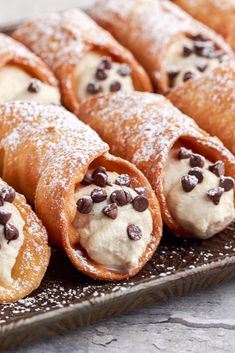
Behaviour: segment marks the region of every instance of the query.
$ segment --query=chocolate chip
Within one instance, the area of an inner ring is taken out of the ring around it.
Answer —
[[[198,41],[203,42],[208,40],[201,34],[198,34],[192,38],[196,41]]]
[[[101,187],[105,187],[106,186],[108,181],[108,177],[107,174],[101,173],[97,173],[96,175],[95,173],[94,180],[94,184]]]
[[[225,172],[224,165],[225,164],[221,161],[218,161],[208,167],[208,170],[214,174],[218,177],[223,176]]]
[[[98,93],[102,92],[102,88],[98,82],[94,81],[92,82],[90,82],[87,86],[87,92],[92,95],[98,94]]]
[[[112,192],[110,196],[110,199],[112,203],[116,203],[119,206],[124,206],[128,204],[132,201],[132,197],[129,191],[123,190],[116,190]]]
[[[213,188],[208,191],[207,194],[207,195],[214,204],[217,205],[219,204],[221,197],[224,191],[224,189],[220,187],[216,187],[218,188]]]
[[[38,93],[40,89],[41,83],[40,81],[36,79],[32,79],[29,85],[27,90],[29,91],[27,92],[34,93]]]
[[[188,57],[193,53],[193,49],[185,46],[183,47],[182,56],[184,57]]]
[[[198,154],[192,154],[190,158],[190,166],[192,167],[196,167],[203,168],[203,167],[205,163],[205,158]]]
[[[198,183],[198,179],[193,175],[184,175],[181,179],[181,183],[184,191],[187,192],[191,192],[195,187]]]
[[[203,180],[203,174],[202,169],[198,167],[193,167],[195,168],[190,169],[188,173],[189,175],[193,175],[198,179],[198,183],[201,183]]]
[[[148,197],[148,192],[146,188],[144,187],[138,187],[133,190],[135,190],[137,194],[142,195],[146,197]]]
[[[196,41],[194,44],[194,50],[196,55],[202,57],[206,57],[206,58],[210,57],[211,54],[214,50],[214,46],[213,42],[209,41]]]
[[[4,210],[0,210],[0,224],[3,225],[4,225],[8,222],[12,215],[11,213],[3,209]]]
[[[186,72],[183,76],[183,82],[185,82],[192,78],[193,78],[194,74],[191,72],[190,71]]]
[[[145,196],[141,195],[137,195],[139,196],[136,196],[132,202],[133,207],[136,211],[141,212],[143,212],[148,208],[149,204],[148,200]]]
[[[93,201],[91,197],[89,196],[85,196],[77,200],[77,208],[79,212],[83,214],[87,214],[90,213],[93,207]]]
[[[116,203],[112,203],[103,208],[103,213],[110,218],[115,219],[117,218],[118,212],[118,207]]]
[[[96,79],[99,80],[103,80],[107,79],[108,76],[106,72],[102,68],[98,68],[95,74]]]
[[[179,74],[179,70],[172,70],[168,72],[168,76],[170,81],[173,81],[177,76]]]
[[[116,184],[121,186],[125,186],[129,187],[131,183],[131,180],[129,175],[127,174],[121,174],[116,178],[115,183]]]
[[[16,240],[19,236],[19,232],[17,228],[13,225],[9,223],[7,223],[4,227],[4,235],[6,240],[8,240],[8,243],[13,240]]]
[[[88,171],[85,175],[81,183],[81,184],[86,185],[91,185],[93,182],[93,180],[91,172]]]
[[[99,69],[100,68],[104,70],[110,70],[112,65],[112,58],[110,57],[103,57],[99,65]]]
[[[192,153],[192,151],[187,149],[183,147],[181,147],[178,154],[178,159],[187,159],[191,157]]]
[[[8,186],[5,186],[7,187],[3,187],[0,191],[0,194],[4,201],[12,203],[14,200],[16,196],[15,190],[12,188]]]
[[[4,198],[2,194],[0,192],[0,206],[3,206],[4,204]]]
[[[142,238],[142,234],[141,230],[137,225],[131,224],[129,226],[128,224],[127,231],[128,237],[132,240],[136,241],[141,239]]]
[[[105,167],[101,166],[97,167],[93,172],[92,175],[93,179],[95,175],[99,173],[107,174],[106,169]]]
[[[124,64],[121,65],[118,70],[118,74],[121,76],[126,77],[124,76],[129,76],[131,75],[131,71],[132,71],[130,66],[129,65],[124,63]]]
[[[233,189],[234,185],[234,179],[230,177],[227,177],[221,176],[219,180],[219,186],[224,189],[225,192],[227,192]]]
[[[198,71],[203,72],[207,69],[208,65],[206,64],[197,64],[196,69],[197,67]]]
[[[113,81],[110,86],[110,92],[116,92],[120,90],[121,90],[121,83],[118,81]]]
[[[107,197],[107,193],[105,189],[99,188],[95,188],[91,193],[91,195],[90,195],[92,199],[95,203],[98,203],[104,201]]]

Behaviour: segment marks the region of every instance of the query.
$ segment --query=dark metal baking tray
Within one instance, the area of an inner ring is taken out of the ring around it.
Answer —
[[[78,272],[72,265],[64,254],[58,248],[53,248],[51,262],[45,277],[39,289],[26,298],[12,304],[0,305],[0,351],[18,346],[24,342],[63,332],[79,326],[83,326],[95,321],[126,312],[136,308],[190,292],[231,279],[235,276],[235,223],[224,231],[211,239],[203,241],[178,238],[170,234],[165,229],[163,239],[155,255],[138,275],[131,279],[120,282],[103,282],[91,279]],[[12,30],[15,25],[10,25],[6,30]]]

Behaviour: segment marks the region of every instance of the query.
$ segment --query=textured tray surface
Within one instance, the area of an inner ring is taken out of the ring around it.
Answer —
[[[90,306],[91,313],[93,304],[98,306],[110,302],[118,295],[120,303],[128,303],[128,296],[133,296],[133,291],[141,292],[143,299],[140,305],[145,304],[144,295],[150,288],[161,291],[162,284],[169,287],[172,282],[178,289],[176,295],[227,279],[235,276],[234,266],[235,262],[235,223],[224,231],[210,240],[202,241],[177,238],[165,232],[162,242],[153,258],[138,275],[131,279],[123,282],[104,282],[92,280],[77,271],[62,252],[58,249],[54,249],[50,265],[46,275],[40,288],[28,297],[13,304],[0,305],[0,343],[4,337],[13,335],[17,330],[30,331],[31,324],[47,322],[49,313],[53,313],[52,317],[57,315],[61,308],[68,308],[71,316],[77,304],[80,308]],[[111,315],[112,313],[103,313],[90,319],[82,318],[82,324]],[[188,276],[194,283],[193,288],[183,288]],[[200,283],[200,272],[206,273],[206,283]],[[214,274],[215,267],[218,275],[210,282],[210,273]],[[113,313],[123,312],[123,308],[116,307]],[[169,297],[163,294],[161,300]],[[224,266],[232,271],[224,271]],[[154,299],[150,301],[146,299],[146,303],[155,301]],[[86,310],[80,315],[86,315]],[[126,307],[124,311],[130,309]],[[66,316],[66,311],[62,314]]]

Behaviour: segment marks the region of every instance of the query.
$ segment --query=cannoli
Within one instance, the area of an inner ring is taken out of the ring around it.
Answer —
[[[43,61],[32,53],[20,43],[9,37],[3,34],[0,34],[0,40],[1,44],[0,49],[0,103],[17,100],[25,100],[36,101],[45,104],[51,103],[60,104],[60,95],[57,86],[57,81],[50,70]]]
[[[50,255],[50,250],[47,241],[47,234],[42,224],[31,209],[22,195],[16,193],[15,190],[0,179],[0,303],[15,301],[24,297],[30,293],[39,286],[48,266]]]
[[[180,87],[177,87],[167,96],[180,110],[194,119],[199,126],[211,134],[219,137],[226,147],[229,149],[235,154],[235,96],[235,63],[233,62],[228,62],[216,68],[209,73],[188,82],[184,85]]]
[[[108,153],[108,145],[101,140],[96,133],[63,108],[53,105],[45,106],[34,103],[20,102],[6,104],[0,108],[0,144],[4,154],[2,174],[5,179],[26,196],[29,201],[34,203],[36,211],[48,231],[50,240],[64,249],[75,266],[80,270],[94,278],[109,280],[118,280],[130,277],[137,273],[154,253],[159,242],[162,232],[161,216],[157,199],[146,178],[133,165],[119,158],[114,157]]]
[[[115,92],[120,90],[129,91],[137,90],[146,91],[151,91],[152,89],[150,81],[146,73],[136,61],[130,52],[117,43],[113,37],[107,32],[101,28],[90,18],[84,13],[77,9],[72,9],[60,14],[50,14],[20,25],[13,35],[16,39],[20,41],[43,59],[50,67],[57,77],[60,83],[62,97],[64,104],[67,108],[75,113],[78,111],[80,101],[84,100],[92,96],[100,93]]]
[[[224,41],[221,37],[205,26],[195,20],[175,5],[169,1],[159,0],[99,0],[88,13],[102,26],[113,34],[120,43],[130,49],[149,74],[155,87],[156,92],[164,93],[168,92],[171,88],[205,72],[210,70],[221,62],[233,57],[233,53],[231,49]]]
[[[223,145],[218,139],[211,137],[197,126],[195,122],[176,108],[163,96],[137,92],[130,94],[122,92],[98,97],[94,97],[81,104],[79,117],[95,129],[98,133],[110,146],[111,152],[132,162],[145,174],[153,188],[160,203],[163,220],[170,230],[176,235],[190,237],[197,237],[203,239],[209,238],[223,229],[234,220],[235,215],[234,206],[234,190],[235,158]]]
[[[231,46],[235,51],[235,35],[234,37],[235,29],[235,1],[233,0],[185,0],[173,0],[173,2],[181,7],[192,16],[217,32],[222,35],[225,39]]]

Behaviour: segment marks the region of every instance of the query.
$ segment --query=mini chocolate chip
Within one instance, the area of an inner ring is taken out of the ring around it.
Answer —
[[[14,200],[16,196],[15,190],[12,188],[8,186],[4,187],[0,190],[0,195],[3,197],[4,201],[12,203]]]
[[[115,183],[115,184],[121,186],[125,186],[129,187],[131,183],[131,180],[129,175],[127,174],[121,174],[116,178]]]
[[[92,82],[90,82],[87,86],[87,92],[92,95],[95,95],[101,92],[102,92],[102,88],[98,82],[94,81]]]
[[[29,85],[27,90],[29,91],[27,92],[34,93],[38,93],[40,89],[41,84],[39,80],[35,79],[32,79]]]
[[[190,71],[186,72],[183,76],[183,82],[185,82],[192,78],[193,78],[194,74],[191,72]]]
[[[131,224],[129,226],[128,224],[127,231],[128,237],[132,240],[136,241],[141,239],[142,238],[142,234],[141,230],[137,225]]]
[[[184,57],[188,57],[193,53],[193,49],[185,46],[183,47],[182,56]]]
[[[128,204],[132,201],[132,197],[128,190],[127,191],[122,189],[120,190],[116,190],[111,193],[110,198],[110,199],[112,203],[116,203],[119,206],[124,206]]]
[[[110,57],[103,57],[99,65],[99,69],[100,68],[104,70],[110,70],[112,65],[112,58]]]
[[[1,210],[0,211],[0,223],[1,225],[5,225],[8,222],[12,215],[11,213],[3,209]]]
[[[90,213],[93,207],[93,201],[91,197],[89,196],[85,196],[77,200],[77,208],[79,212],[83,214],[87,214]]]
[[[16,240],[19,236],[19,232],[17,228],[13,225],[11,223],[7,223],[4,227],[4,235],[6,240],[8,240],[8,243],[13,240]]]
[[[118,81],[113,81],[110,86],[110,92],[116,92],[120,90],[121,90],[121,83]]]
[[[118,70],[118,74],[121,76],[126,77],[124,76],[129,76],[131,75],[131,71],[132,71],[130,66],[129,65],[124,63],[124,64],[121,65]]]
[[[234,179],[230,177],[227,177],[221,176],[219,180],[219,186],[224,189],[225,192],[227,192],[233,189],[234,185]]]
[[[94,176],[94,184],[101,187],[105,187],[107,184],[108,178],[107,174],[101,173],[96,173]]]
[[[205,163],[205,158],[198,154],[192,154],[190,158],[190,166],[192,167],[196,167],[203,168],[203,167]]]
[[[218,205],[220,201],[222,195],[224,191],[224,189],[220,187],[216,187],[218,188],[213,188],[208,191],[207,194],[207,195],[215,205]]]
[[[213,42],[209,41],[196,41],[194,44],[194,50],[197,56],[204,57],[208,58],[214,50],[214,46]]]
[[[95,175],[99,173],[107,174],[106,169],[105,167],[101,166],[97,167],[93,172],[92,175],[93,179]]]
[[[223,176],[225,172],[224,165],[225,164],[221,161],[218,161],[208,167],[208,170],[214,174],[218,177]]]
[[[110,218],[115,219],[117,218],[118,212],[118,207],[116,203],[112,203],[103,208],[103,213]]]
[[[191,192],[195,187],[198,183],[198,179],[193,175],[184,175],[181,179],[181,183],[184,191],[187,192]]]
[[[201,34],[198,34],[196,35],[192,38],[196,41],[203,42],[208,40]]]
[[[183,147],[181,147],[178,153],[178,159],[187,159],[191,157],[192,153],[192,151],[187,149]]]
[[[98,203],[104,201],[107,197],[107,193],[105,189],[99,188],[95,188],[91,193],[91,195],[90,195],[92,199],[95,203]]]
[[[170,85],[172,85],[174,80],[178,75],[180,71],[176,69],[174,70],[168,71],[168,76],[170,83]]]
[[[0,206],[3,206],[4,204],[4,198],[2,194],[0,192]]]
[[[198,71],[203,72],[207,69],[208,65],[206,64],[197,64],[196,69],[197,67]]]
[[[203,178],[203,173],[201,168],[197,167],[193,167],[195,168],[190,169],[188,173],[189,175],[193,175],[198,179],[198,183],[201,183],[202,182],[204,177]]]
[[[104,69],[100,68],[98,68],[96,72],[95,76],[97,80],[103,80],[107,79],[108,76]]]
[[[136,196],[132,202],[133,207],[136,211],[141,212],[143,212],[148,208],[149,204],[148,200],[145,196],[141,195],[137,195],[139,196]]]
[[[146,197],[148,197],[148,192],[146,188],[144,187],[138,187],[133,190],[135,190],[137,194],[142,195]]]
[[[88,171],[85,175],[81,183],[81,184],[86,185],[90,185],[94,182],[93,181],[92,175],[90,171]]]

